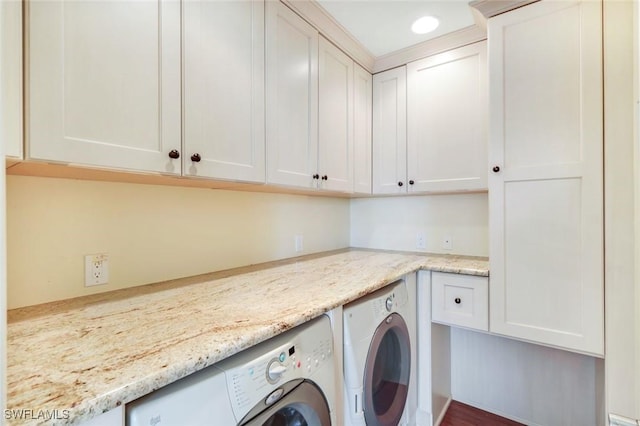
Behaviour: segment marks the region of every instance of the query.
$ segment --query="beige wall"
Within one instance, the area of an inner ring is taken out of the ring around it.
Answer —
[[[301,234],[304,238],[304,254],[346,247],[349,243],[349,200],[323,197],[226,191],[206,189],[100,182],[17,176],[7,176],[8,307],[13,308],[187,276],[294,256],[294,235]],[[107,285],[85,288],[84,283],[84,254],[108,253],[110,279]]]
[[[360,199],[352,199],[351,212],[351,245],[355,247],[375,248],[442,253],[488,256],[488,202],[486,193],[478,194],[457,194],[426,196],[414,196]],[[416,249],[416,236],[417,232],[424,232],[426,239],[426,250]],[[442,246],[442,238],[450,235],[453,239],[453,250],[445,250]]]

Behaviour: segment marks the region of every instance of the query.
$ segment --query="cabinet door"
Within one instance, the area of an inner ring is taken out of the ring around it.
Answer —
[[[408,163],[407,178],[415,183],[408,186],[408,192],[424,192],[479,190],[487,188],[487,106],[486,42],[481,42],[416,61],[407,65],[407,112],[408,116],[407,153]]]
[[[183,174],[190,176],[199,176],[257,182],[265,181],[264,93],[264,2],[248,0],[221,1],[184,1],[183,8],[183,94],[184,110],[183,115],[184,139]]]
[[[318,141],[318,35],[317,31],[287,7],[278,1],[267,1],[266,5],[267,15],[266,27],[267,99],[267,181],[271,183],[310,188],[317,187],[318,180],[313,178],[317,171]]]
[[[21,159],[23,155],[23,118],[22,114],[23,106],[22,89],[23,85],[22,70],[22,1],[1,1],[0,6],[0,131],[0,140],[4,147],[4,154],[9,157]]]
[[[318,142],[319,146],[318,163],[318,172],[321,177],[320,184],[321,189],[346,192],[353,192],[353,60],[324,38],[320,36],[319,45],[319,113]]]
[[[176,174],[181,173],[180,160],[168,157],[170,150],[179,150],[181,145],[180,56],[180,3],[176,1],[35,1],[27,3],[28,47],[28,107],[28,156],[33,159]]]
[[[372,76],[363,68],[357,64],[354,64],[354,117],[353,121],[354,129],[354,192],[358,193],[371,194],[372,188]]]
[[[397,68],[374,75],[373,80],[373,194],[401,194],[407,192],[406,171],[406,66]]]
[[[598,355],[603,355],[603,144],[601,6],[600,2],[564,2],[542,1],[493,18],[489,20],[490,106],[490,165],[496,170],[489,175],[491,289],[490,293],[491,331],[532,341]]]

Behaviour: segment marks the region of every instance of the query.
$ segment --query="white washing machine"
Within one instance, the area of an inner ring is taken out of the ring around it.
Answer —
[[[206,425],[225,426],[265,426],[288,425],[327,426],[338,424],[335,418],[335,382],[332,331],[329,317],[322,316],[242,352],[126,405],[126,424],[130,426],[202,426]]]
[[[415,425],[415,417],[417,408],[416,363],[416,283],[414,273],[344,307],[343,313],[344,327],[344,424],[350,426],[382,426]]]

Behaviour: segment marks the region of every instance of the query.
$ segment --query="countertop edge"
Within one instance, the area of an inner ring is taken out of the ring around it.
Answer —
[[[183,363],[178,363],[165,370],[154,372],[129,385],[118,388],[95,397],[86,399],[74,407],[69,408],[69,416],[61,422],[54,420],[50,424],[78,424],[130,402],[234,355],[259,343],[326,313],[334,309],[345,305],[379,289],[408,274],[415,273],[421,270],[489,277],[489,269],[456,266],[447,264],[448,260],[453,259],[475,261],[486,261],[486,258],[463,256],[434,255],[422,253],[414,253],[365,250],[357,249],[344,249],[307,256],[235,269],[247,271],[237,273],[240,275],[279,265],[303,264],[309,260],[352,251],[366,251],[407,255],[407,263],[388,270],[377,280],[342,298],[329,301],[325,304],[303,312],[293,313],[277,323],[259,328],[247,335],[243,335],[234,340],[225,351],[215,354],[204,354],[195,362],[188,359]],[[221,279],[232,276],[234,269],[180,280],[175,280],[149,285],[162,286],[172,285],[186,286],[204,279]],[[12,313],[13,321],[20,321],[30,311],[28,307],[16,310]],[[101,300],[108,296],[95,295],[95,300]],[[120,296],[128,293],[120,291]]]

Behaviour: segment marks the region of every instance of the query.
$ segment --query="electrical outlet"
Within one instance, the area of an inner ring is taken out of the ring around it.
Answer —
[[[453,248],[453,240],[451,236],[445,236],[443,239],[442,247],[446,250],[452,250]]]
[[[302,252],[303,250],[303,235],[295,235],[294,238],[294,242],[295,252],[298,253]]]
[[[426,249],[426,237],[424,232],[418,232],[416,235],[416,249]]]
[[[85,286],[92,286],[96,285],[107,284],[109,279],[108,260],[108,255],[106,254],[85,255]]]

